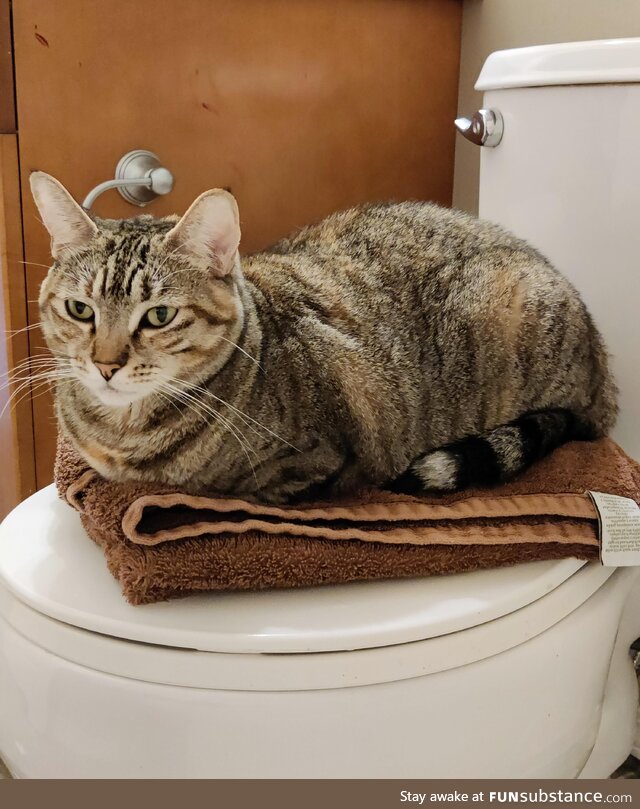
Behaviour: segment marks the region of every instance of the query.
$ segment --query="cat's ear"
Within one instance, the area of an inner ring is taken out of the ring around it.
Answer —
[[[240,239],[239,213],[237,203],[231,194],[221,189],[206,191],[196,199],[180,220],[169,232],[166,237],[168,246],[192,256],[199,262],[206,263],[216,275],[221,277],[230,273],[234,266]]]
[[[30,174],[30,183],[33,196],[42,220],[51,237],[51,253],[55,260],[66,250],[79,249],[87,245],[97,232],[97,227],[85,212],[72,197],[62,184],[46,173],[38,171]]]

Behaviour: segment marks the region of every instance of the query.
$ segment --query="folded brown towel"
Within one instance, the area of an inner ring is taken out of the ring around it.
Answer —
[[[567,557],[598,558],[597,513],[586,491],[601,491],[640,500],[640,467],[608,438],[593,442],[573,442],[560,448],[512,482],[493,489],[469,490],[449,495],[413,497],[374,489],[334,501],[279,507],[248,503],[234,498],[188,495],[165,485],[110,483],[88,468],[67,443],[59,443],[55,477],[60,494],[79,511],[88,534],[103,548],[110,571],[121,584],[125,597],[133,604],[149,603],[204,590],[249,589],[304,586],[362,580],[413,577],[495,567],[529,561]]]

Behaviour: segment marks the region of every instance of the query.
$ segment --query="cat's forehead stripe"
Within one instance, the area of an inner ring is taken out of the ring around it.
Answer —
[[[162,292],[167,287],[167,271],[170,276],[174,269],[173,262],[168,262],[163,242],[167,233],[175,224],[179,217],[173,216],[158,220],[150,216],[143,216],[128,220],[109,220],[94,218],[99,228],[100,239],[91,252],[72,258],[66,267],[62,264],[60,272],[67,275],[75,290],[95,300],[128,301],[145,301]],[[166,273],[162,271],[166,261]]]
[[[92,280],[89,276],[86,280],[86,293],[95,300],[97,300],[99,296],[104,297],[107,278],[107,271],[106,266],[102,266]]]
[[[121,240],[107,257],[107,266],[108,278],[106,286],[106,295],[116,298],[121,298],[130,295],[133,278],[140,268],[146,265],[142,257],[141,244],[147,244],[147,249],[143,256],[148,252],[148,234],[137,234],[132,237]]]

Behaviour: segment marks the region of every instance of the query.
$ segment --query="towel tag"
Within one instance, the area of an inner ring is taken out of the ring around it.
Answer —
[[[589,491],[590,495],[598,512],[600,543],[600,559],[603,566],[614,567],[640,565],[640,508],[634,500],[616,495]]]

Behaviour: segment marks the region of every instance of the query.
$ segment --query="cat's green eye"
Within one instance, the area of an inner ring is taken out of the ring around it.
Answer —
[[[160,328],[167,325],[169,323],[174,319],[177,313],[177,309],[175,307],[167,306],[157,306],[147,311],[143,317],[140,324],[143,327]]]
[[[94,318],[94,311],[90,306],[78,300],[68,299],[66,302],[66,309],[70,316],[77,320],[88,321]]]

